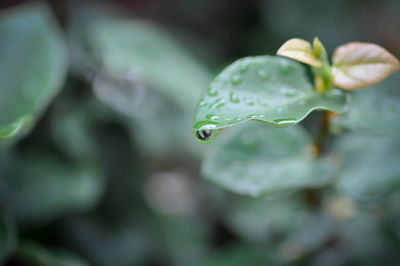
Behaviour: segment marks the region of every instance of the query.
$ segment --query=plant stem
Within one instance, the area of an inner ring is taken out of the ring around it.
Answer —
[[[327,135],[328,135],[331,117],[335,115],[335,113],[330,111],[326,111],[328,112],[325,112],[320,122],[319,132],[318,133],[314,141],[314,147],[315,155],[316,157],[320,157],[325,151],[325,144]]]

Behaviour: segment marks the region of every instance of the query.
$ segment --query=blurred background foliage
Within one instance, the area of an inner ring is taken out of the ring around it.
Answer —
[[[394,136],[348,135],[331,149],[342,155],[343,169],[340,179],[319,189],[303,188],[290,192],[280,192],[266,198],[256,199],[240,196],[226,191],[200,178],[200,161],[215,144],[202,145],[194,140],[191,130],[193,114],[196,102],[216,73],[237,58],[251,55],[274,54],[279,46],[289,38],[298,37],[310,40],[316,35],[325,43],[329,53],[339,44],[355,40],[378,43],[400,58],[400,2],[396,0],[277,1],[267,0],[234,1],[228,0],[180,0],[48,1],[39,5],[32,5],[32,1],[1,0],[0,7],[3,14],[0,29],[0,135],[15,134],[12,138],[0,139],[0,265],[103,265],[107,266],[130,265],[313,265],[317,266],[356,265],[400,265],[400,202],[399,138]],[[302,124],[314,135],[320,114],[315,113]],[[3,22],[13,12],[23,12],[12,22]],[[38,83],[26,83],[29,76]],[[10,118],[21,118],[10,125]],[[389,130],[398,131],[398,123]]]

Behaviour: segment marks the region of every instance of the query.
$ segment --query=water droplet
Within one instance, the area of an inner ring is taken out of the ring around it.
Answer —
[[[284,110],[283,109],[282,107],[278,107],[276,111],[279,113],[280,113]]]
[[[264,115],[262,114],[258,114],[260,115],[253,115],[252,114],[251,119],[260,119],[264,118]]]
[[[209,104],[205,101],[201,101],[201,103],[200,101],[198,106],[201,107],[207,106]]]
[[[283,87],[283,88],[280,89],[281,94],[287,97],[292,97],[297,95],[297,91],[293,89]]]
[[[262,80],[266,80],[267,79],[267,75],[264,69],[259,69],[257,73],[258,75]]]
[[[286,61],[283,60],[279,63],[281,63],[281,71],[282,75],[288,75],[291,71],[292,68],[291,65],[286,62]]]
[[[255,101],[251,98],[246,98],[245,101],[245,103],[251,106],[255,105]]]
[[[211,107],[212,109],[216,109],[220,108],[225,105],[226,101],[224,98],[221,98],[219,99],[213,103]]]
[[[209,87],[207,90],[207,94],[210,96],[216,96],[218,94],[218,90],[214,87]]]
[[[231,79],[233,85],[237,85],[241,83],[242,81],[242,77],[241,79],[240,75],[236,74],[234,74]]]
[[[267,101],[260,99],[256,100],[259,102],[257,103],[263,107],[268,107],[268,105],[269,105]]]
[[[230,101],[234,103],[239,103],[240,101],[240,100],[237,94],[233,92],[231,92],[230,95]]]
[[[206,116],[206,118],[212,121],[220,121],[220,116],[212,114],[210,114]]]
[[[281,119],[274,119],[273,121],[278,124],[281,125],[291,125],[296,123],[296,119],[292,118],[283,118]]]
[[[210,140],[213,134],[213,131],[211,130],[199,130],[197,131],[196,132],[196,136],[199,140],[204,141]]]
[[[240,71],[241,73],[245,73],[248,69],[249,68],[249,64],[246,62],[242,62],[241,64]]]

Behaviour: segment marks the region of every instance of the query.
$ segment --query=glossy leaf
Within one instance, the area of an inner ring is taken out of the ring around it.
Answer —
[[[64,162],[59,159],[50,157],[36,152],[35,154],[26,155],[18,159],[15,158],[11,163],[4,179],[4,204],[19,220],[25,223],[33,223],[41,221],[47,221],[63,214],[75,211],[87,210],[94,206],[101,197],[104,187],[104,180],[94,167],[73,165]]]
[[[58,28],[47,8],[42,5],[30,5],[10,10],[1,16],[0,21],[0,132],[0,138],[15,136],[25,125],[30,123],[44,110],[60,89],[63,83],[66,70],[66,54],[65,47]]]
[[[315,67],[322,67],[322,63],[320,59],[315,55],[311,43],[302,39],[295,38],[289,40],[282,45],[277,52],[278,55],[290,58]]]
[[[332,76],[334,85],[342,89],[351,90],[360,89],[382,81],[392,73],[400,68],[400,63],[393,55],[383,48],[375,44],[370,43],[352,42],[338,47],[335,51],[332,58],[333,62]]]
[[[388,79],[380,83],[359,91],[352,92],[352,99],[349,111],[342,115],[334,117],[332,120],[332,129],[336,131],[343,127],[354,131],[376,133],[391,135],[400,135],[400,73],[396,73],[388,78]]]
[[[301,127],[281,128],[267,127],[261,124],[253,123],[238,129],[229,137],[220,138],[218,144],[205,157],[202,168],[203,175],[209,180],[227,189],[244,195],[261,196],[282,191],[310,187],[317,187],[330,182],[334,171],[331,164],[327,159],[315,160],[311,154],[310,139]]]
[[[276,126],[281,127],[297,124],[314,110],[329,110],[339,113],[346,111],[348,99],[345,93],[335,89],[322,93],[316,92],[308,79],[305,68],[299,63],[289,59],[270,56],[260,56],[240,59],[221,72],[211,84],[199,103],[195,114],[193,130],[201,130],[220,129],[238,124],[252,119]]]
[[[6,214],[3,212],[0,217],[0,264],[2,265],[6,258],[13,253],[16,247],[17,242],[17,238],[16,225],[14,220],[10,215]]]
[[[336,153],[340,156],[342,163],[342,170],[339,181],[337,185],[339,189],[359,200],[378,200],[391,194],[400,188],[400,166],[399,162],[400,154],[400,139],[396,137],[384,137],[369,135],[361,135],[357,134],[346,137],[339,142],[336,149]]]
[[[152,23],[143,21],[122,19],[104,19],[90,25],[88,41],[93,50],[93,55],[98,62],[107,70],[117,74],[123,77],[129,77],[137,80],[148,87],[157,89],[162,94],[167,96],[171,100],[179,104],[183,107],[192,109],[194,104],[200,96],[202,90],[207,84],[211,78],[210,74],[187,53],[184,48],[177,44],[168,34]]]

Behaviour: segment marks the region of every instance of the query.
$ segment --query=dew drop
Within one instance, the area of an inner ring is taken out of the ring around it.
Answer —
[[[211,107],[212,109],[216,109],[220,108],[225,105],[226,101],[224,98],[221,98],[219,99],[213,103]]]
[[[278,107],[276,111],[279,113],[280,113],[284,110],[283,109],[282,107]]]
[[[209,104],[205,101],[201,101],[201,103],[200,101],[198,106],[201,107],[207,106]]]
[[[250,106],[251,106],[255,105],[255,101],[254,100],[250,98],[246,98],[245,101],[246,104]]]
[[[282,87],[280,91],[281,93],[281,94],[287,97],[292,97],[297,95],[297,94],[296,90],[288,88],[283,87],[283,89]]]
[[[206,116],[206,118],[212,121],[217,122],[215,121],[220,121],[220,116],[212,114],[210,114]]]
[[[268,107],[268,103],[265,101],[261,99],[258,99],[258,104],[263,107]]]
[[[207,90],[207,94],[210,96],[216,96],[218,93],[217,89],[214,87],[209,87]]]
[[[230,101],[233,103],[239,103],[240,101],[240,100],[237,94],[233,92],[231,92],[230,95]]]
[[[288,75],[291,71],[292,68],[291,67],[287,62],[283,61],[281,61],[281,71],[282,75]]]
[[[296,119],[292,118],[281,118],[283,119],[278,119],[272,120],[276,123],[280,125],[291,125],[296,123]]]
[[[240,75],[236,74],[234,74],[231,79],[233,85],[237,85],[241,83],[242,81],[242,77],[241,79]]]
[[[241,63],[240,72],[243,73],[247,72],[248,68],[249,68],[249,64],[247,62],[243,62]]]
[[[196,132],[196,136],[199,140],[204,141],[210,140],[213,134],[213,131],[211,130],[199,130],[197,131]]]
[[[267,75],[264,69],[259,69],[257,73],[258,75],[262,80],[266,80],[267,79]]]

